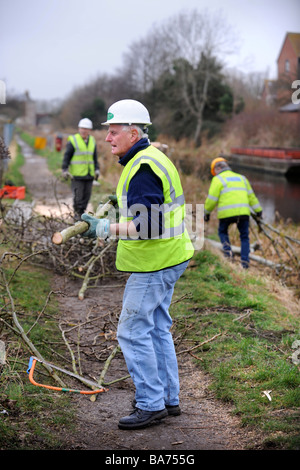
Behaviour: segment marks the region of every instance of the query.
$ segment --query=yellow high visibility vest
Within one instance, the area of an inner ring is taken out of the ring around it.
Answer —
[[[71,136],[70,135],[68,139],[72,144],[75,150],[69,166],[69,172],[74,176],[85,176],[89,174],[93,177],[95,173],[94,162],[93,157],[96,145],[96,142],[93,136],[89,136],[88,144],[87,145],[78,132],[77,134]]]
[[[226,170],[213,177],[205,203],[205,213],[211,213],[217,204],[218,208],[218,218],[226,218],[243,215],[250,215],[250,209],[252,208],[254,212],[258,212],[262,211],[260,204],[248,180],[245,176],[241,175],[230,170]]]
[[[163,215],[164,225],[164,233],[148,239],[136,239],[120,238],[118,242],[116,264],[117,270],[129,272],[152,272],[176,265],[188,260],[193,256],[194,250],[193,246],[184,223],[185,209],[185,200],[178,172],[176,168],[166,155],[153,146],[149,146],[147,149],[139,151],[125,166],[121,175],[116,192],[120,213],[120,223],[131,220],[134,216],[127,207],[127,195],[130,182],[142,164],[148,164],[156,175],[160,178],[163,188],[164,202],[159,209]],[[144,210],[138,206],[135,210]]]

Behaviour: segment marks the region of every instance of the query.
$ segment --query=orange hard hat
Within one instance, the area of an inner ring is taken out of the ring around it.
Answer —
[[[216,175],[215,170],[215,165],[219,162],[226,162],[227,164],[227,160],[226,159],[222,157],[217,157],[219,158],[216,158],[212,161],[211,166],[211,173],[214,177]]]

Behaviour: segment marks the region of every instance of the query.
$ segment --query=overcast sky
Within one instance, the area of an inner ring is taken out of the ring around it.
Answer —
[[[228,23],[238,36],[240,44],[239,52],[230,58],[230,65],[244,72],[265,72],[268,78],[276,78],[276,63],[286,32],[300,32],[300,0],[105,0],[0,0],[0,79],[5,81],[7,90],[16,93],[28,90],[33,99],[46,99],[65,98],[77,86],[84,85],[103,73],[112,74],[122,65],[123,54],[134,41],[141,39],[149,33],[154,23],[158,24],[178,13],[196,8],[201,12],[207,10],[212,16],[220,11]]]

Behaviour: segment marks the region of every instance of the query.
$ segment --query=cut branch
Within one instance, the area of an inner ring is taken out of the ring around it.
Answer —
[[[57,382],[63,387],[65,387],[64,383],[53,370],[49,365],[44,362],[46,362],[40,353],[28,337],[20,323],[16,312],[13,298],[10,291],[8,283],[6,280],[5,274],[2,270],[2,275],[5,281],[6,291],[9,297],[11,306],[12,316],[13,322],[16,328],[15,329],[17,333],[22,339],[29,349],[36,357],[42,361],[44,366],[52,378]]]
[[[211,338],[207,340],[206,340],[199,344],[189,349],[186,349],[181,351],[177,353],[177,355],[185,353],[190,353],[190,352],[195,350],[204,345],[213,341],[218,337],[222,335],[224,335],[228,332],[222,332],[218,334],[217,334]]]
[[[74,225],[65,229],[60,232],[55,232],[52,237],[52,242],[56,245],[64,244],[71,238],[79,234],[81,234],[87,231],[89,227],[89,224],[83,221],[79,221]],[[102,218],[106,216],[109,210],[113,206],[113,202],[110,200],[103,205],[99,205],[99,206],[96,212],[95,217]]]

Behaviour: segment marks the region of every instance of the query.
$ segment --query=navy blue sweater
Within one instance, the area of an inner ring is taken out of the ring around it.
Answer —
[[[136,210],[137,206],[132,211],[133,218],[136,228],[139,233],[139,238],[144,239],[156,237],[163,233],[163,219],[162,214],[158,209],[164,202],[163,188],[161,180],[152,170],[148,164],[142,164],[137,172],[130,182],[127,195],[127,205],[128,209],[135,205],[141,205],[146,209],[140,211]],[[136,143],[118,162],[124,166],[140,151],[146,149],[149,145],[148,139],[144,138]]]

